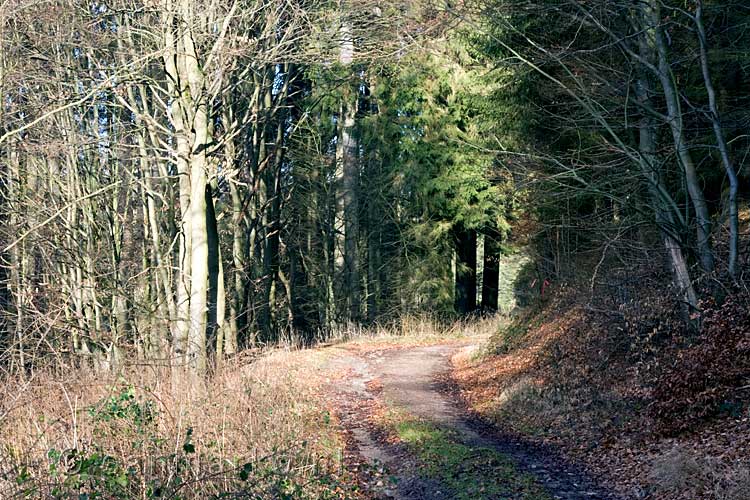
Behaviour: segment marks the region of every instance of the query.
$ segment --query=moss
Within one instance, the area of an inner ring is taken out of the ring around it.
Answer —
[[[450,490],[453,498],[469,500],[512,498],[540,500],[551,498],[531,475],[520,472],[512,461],[500,453],[489,448],[473,447],[461,443],[456,434],[406,414],[393,413],[391,417],[391,426],[400,440],[405,443],[422,463],[425,475],[440,482]]]

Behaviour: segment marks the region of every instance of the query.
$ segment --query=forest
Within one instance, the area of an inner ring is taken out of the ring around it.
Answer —
[[[0,3],[0,498],[185,498],[750,499],[750,173],[750,6],[742,0],[105,0],[5,0]]]

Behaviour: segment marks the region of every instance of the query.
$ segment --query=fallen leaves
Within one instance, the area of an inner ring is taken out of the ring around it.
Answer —
[[[485,357],[455,356],[453,377],[468,404],[477,413],[505,429],[534,440],[553,443],[584,463],[625,497],[666,500],[704,498],[746,499],[742,471],[750,471],[750,413],[747,408],[750,392],[742,389],[750,380],[746,367],[750,366],[749,305],[730,302],[722,308],[704,308],[704,340],[690,348],[679,326],[678,309],[655,290],[645,290],[640,302],[616,309],[602,304],[594,308],[576,296],[554,297],[545,309],[533,311],[518,320],[525,325],[514,330],[524,332],[521,338],[508,339],[504,330],[492,338],[505,346],[495,351],[491,344]],[[665,437],[655,432],[664,428],[654,420],[658,416],[675,423],[679,436]],[[659,481],[667,469],[686,476],[672,481]],[[660,386],[654,382],[653,373],[664,373],[673,382]],[[681,466],[680,460],[689,465],[693,461],[703,464],[701,476],[691,475],[695,468]],[[699,489],[679,487],[685,477],[688,482],[704,484]],[[734,406],[721,406],[727,401],[735,401]],[[682,453],[672,454],[677,447]]]

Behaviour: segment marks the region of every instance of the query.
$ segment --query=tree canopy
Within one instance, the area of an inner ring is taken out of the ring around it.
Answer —
[[[128,355],[161,360],[199,373],[239,350],[291,336],[307,344],[348,326],[383,323],[416,311],[451,316],[498,309],[499,256],[522,248],[534,255],[536,279],[596,287],[656,265],[687,323],[700,321],[700,298],[723,295],[726,288],[743,283],[746,257],[742,220],[747,142],[747,8],[740,2],[486,0],[453,4],[346,1],[79,2],[64,0],[52,2],[7,2],[0,7],[0,149],[2,153],[2,338],[11,368],[24,371],[53,354],[84,359],[106,370]]]

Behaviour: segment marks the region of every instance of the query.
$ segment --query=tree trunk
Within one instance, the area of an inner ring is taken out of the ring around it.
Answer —
[[[172,325],[172,341],[173,363],[177,366],[185,366],[190,319],[191,234],[189,210],[191,197],[191,172],[189,163],[190,151],[187,105],[183,101],[187,91],[182,61],[184,57],[183,51],[179,49],[173,26],[175,22],[175,8],[172,0],[166,0],[164,8],[164,35],[165,53],[163,58],[169,92],[174,102],[169,112],[174,131],[174,141],[175,145],[174,158],[178,179],[179,205],[180,209],[177,260],[174,264],[176,293],[175,314]]]
[[[239,187],[236,182],[230,181],[230,193],[232,204],[232,296],[230,302],[230,326],[229,331],[225,336],[225,345],[224,350],[227,355],[235,353],[238,347],[238,339],[246,324],[244,297],[245,250],[244,245],[245,228],[243,222],[243,210]],[[234,163],[234,154],[227,153],[228,157]]]
[[[206,337],[208,294],[208,239],[206,194],[208,162],[206,155],[210,141],[208,109],[204,75],[199,65],[199,59],[193,40],[192,25],[195,20],[192,3],[187,0],[180,0],[179,5],[174,5],[168,0],[166,4],[165,37],[166,51],[163,59],[174,101],[170,110],[175,133],[177,171],[180,177],[180,203],[182,215],[182,237],[179,258],[180,278],[178,282],[178,324],[174,338],[174,348],[177,362],[182,363],[197,374],[204,374],[207,364]],[[177,31],[173,31],[175,16],[178,22]]]
[[[690,322],[690,314],[697,306],[697,295],[694,289],[689,273],[689,269],[677,236],[679,229],[674,216],[661,197],[666,190],[656,155],[657,141],[657,133],[655,120],[645,111],[639,123],[639,153],[642,170],[647,178],[650,196],[657,226],[662,238],[674,284],[681,295],[686,306],[684,310],[684,318],[686,322]],[[636,97],[646,110],[651,107],[651,85],[648,77],[642,73],[636,84]]]
[[[346,104],[342,133],[343,151],[343,180],[342,191],[345,228],[345,241],[344,254],[345,268],[344,272],[346,285],[347,302],[349,307],[348,314],[348,319],[354,322],[359,322],[361,302],[360,292],[359,253],[359,201],[358,194],[359,172],[357,142],[353,135],[355,123],[356,105]]]
[[[498,299],[499,277],[500,268],[499,263],[499,245],[497,239],[492,235],[486,235],[484,239],[484,258],[481,305],[483,311],[496,311],[498,307]]]
[[[206,334],[208,283],[208,246],[206,188],[208,183],[206,151],[209,141],[208,104],[205,97],[204,79],[193,44],[191,30],[187,29],[183,34],[183,47],[185,51],[185,68],[190,90],[190,97],[199,99],[193,101],[192,140],[190,155],[190,179],[191,187],[190,196],[189,221],[191,238],[190,305],[190,320],[188,335],[187,362],[189,367],[199,373],[204,373],[206,368]],[[190,2],[183,0],[182,10],[185,14],[191,10]]]
[[[660,5],[658,0],[649,0],[649,4],[645,6],[646,12],[649,41],[656,48],[658,76],[664,95],[667,108],[667,117],[678,159],[683,169],[688,192],[695,212],[697,225],[697,245],[701,266],[706,273],[711,273],[714,268],[714,259],[710,241],[711,223],[707,206],[694,163],[685,135],[683,117],[680,102],[680,97],[668,57],[667,43],[664,37],[660,11]]]
[[[357,190],[359,178],[358,150],[354,132],[358,103],[358,92],[357,88],[346,88],[339,107],[336,156],[336,194],[335,199],[336,215],[335,230],[336,234],[335,255],[335,264],[338,275],[338,292],[336,300],[339,316],[346,321],[358,322],[360,318],[361,299],[360,293],[359,256],[358,242],[359,238],[359,203]],[[354,41],[351,23],[346,17],[349,13],[342,10],[344,17],[340,29],[339,63],[347,67],[354,61]]]
[[[371,195],[368,200],[367,217],[368,228],[367,229],[367,319],[368,323],[373,323],[377,316],[381,293],[380,271],[381,265],[380,233],[381,229],[376,218],[376,211],[375,196]]]
[[[477,279],[476,274],[477,258],[476,260],[477,242],[476,231],[459,226],[453,229],[454,240],[456,247],[456,261],[455,284],[454,307],[456,311],[461,314],[467,314],[473,312],[476,308]]]
[[[210,351],[211,356],[215,356],[215,363],[220,363],[224,354],[224,340],[225,300],[224,277],[217,221],[214,206],[211,186],[206,186],[205,195],[207,209],[206,217],[208,244],[208,268],[209,272],[208,285],[208,305],[207,322],[208,326],[207,341],[207,347]]]
[[[706,33],[702,18],[702,2],[698,0],[697,5],[695,19],[699,43],[700,60],[703,78],[709,101],[709,113],[723,166],[729,182],[728,211],[729,226],[730,234],[729,243],[728,272],[732,279],[736,278],[739,247],[739,227],[738,204],[737,200],[739,187],[738,177],[733,163],[729,155],[729,149],[725,138],[720,116],[715,92],[710,71],[707,46],[708,42]]]

